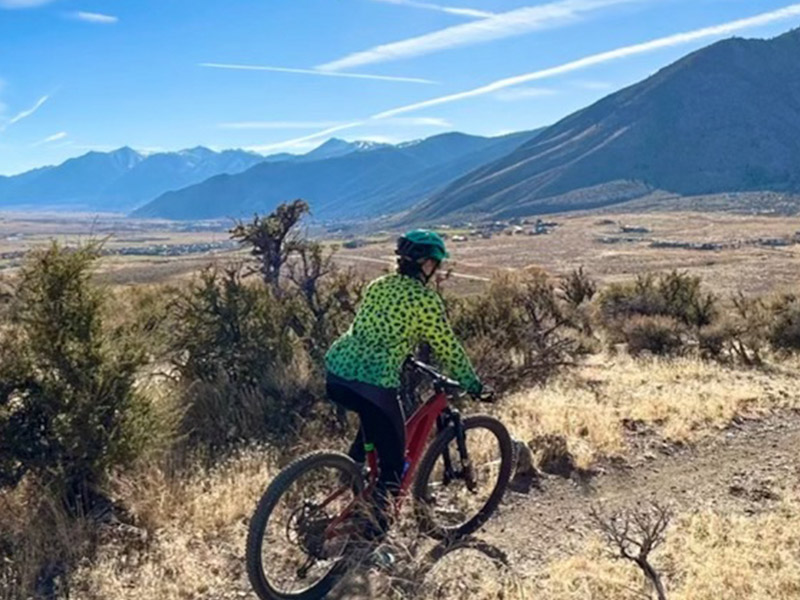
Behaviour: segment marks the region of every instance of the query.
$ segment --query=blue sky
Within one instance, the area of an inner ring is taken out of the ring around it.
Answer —
[[[800,25],[800,4],[782,0],[364,0],[0,0],[0,174],[12,174],[95,150],[107,150],[125,145],[144,150],[175,150],[201,144],[215,148],[242,147],[264,152],[305,152],[330,136],[396,142],[453,130],[489,135],[544,126],[620,88],[635,82],[691,51],[728,36],[771,37]]]

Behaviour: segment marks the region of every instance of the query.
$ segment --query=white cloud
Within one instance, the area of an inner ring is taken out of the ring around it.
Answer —
[[[51,3],[54,0],[0,0],[0,8],[15,9],[33,8],[36,7]]]
[[[336,71],[371,64],[408,58],[523,34],[574,22],[585,13],[618,4],[640,1],[641,0],[558,0],[549,3],[531,7],[526,7],[495,15],[476,21],[449,27],[424,35],[374,47],[364,51],[354,53],[317,67],[326,71]]]
[[[589,56],[553,67],[499,80],[486,85],[459,93],[451,94],[381,112],[365,119],[348,123],[299,138],[270,145],[266,148],[291,147],[295,144],[329,136],[333,132],[357,127],[391,118],[395,118],[399,115],[430,107],[484,95],[531,81],[547,79],[612,61],[665,48],[675,47],[710,38],[728,35],[748,29],[786,20],[800,16],[800,4],[793,4],[777,10],[763,13],[747,18],[654,39],[646,42],[623,47]]]
[[[75,12],[70,15],[75,19],[87,22],[101,24],[111,24],[116,23],[119,21],[118,17],[99,13],[80,11]]]
[[[47,137],[31,144],[31,147],[35,147],[61,140],[65,139],[68,135],[67,132],[62,131]]]
[[[553,67],[499,80],[474,89],[439,97],[389,110],[372,116],[371,119],[382,119],[464,99],[483,95],[528,82],[550,78],[609,62],[666,48],[680,46],[704,39],[729,35],[736,32],[800,16],[800,4],[795,4],[777,10],[764,13],[751,17],[708,27],[658,38],[642,43],[623,47],[589,56]]]
[[[494,94],[494,98],[501,101],[517,101],[550,96],[558,94],[557,90],[549,88],[525,87],[520,87],[501,90]]]
[[[389,119],[383,122],[385,124],[406,127],[452,127],[452,123],[445,119],[432,117],[398,117],[393,119]]]
[[[0,132],[4,131],[7,127],[16,123],[34,114],[50,97],[46,95],[40,98],[31,108],[20,112],[13,116],[5,123],[0,125]]]
[[[325,129],[316,133],[280,142],[263,145],[251,146],[246,149],[257,152],[268,152],[281,149],[286,149],[290,148],[294,149],[306,146],[311,141],[326,137],[341,131],[354,128],[361,125],[366,121],[357,121],[339,125]]]
[[[312,129],[320,127],[332,127],[341,124],[341,122],[331,121],[246,121],[244,122],[227,122],[218,124],[218,127],[225,129],[246,130],[295,129]]]
[[[617,86],[614,83],[596,80],[578,80],[572,82],[572,85],[582,89],[594,91],[605,91],[613,89]]]
[[[257,65],[226,64],[224,63],[200,63],[199,66],[210,68],[238,70],[266,71],[275,72],[301,74],[325,76],[346,77],[353,78],[415,83],[432,84],[437,83],[431,80],[419,78],[375,75],[356,73],[334,72],[323,71],[316,69],[304,69]]]
[[[317,140],[345,130],[352,129],[370,123],[368,120],[338,124],[316,133],[280,142],[262,145],[249,146],[245,149],[257,152],[271,152],[276,150],[287,149],[297,150],[317,146]],[[452,127],[451,123],[445,119],[430,117],[398,117],[394,118],[381,120],[381,125],[419,127]],[[358,138],[370,141],[378,141],[378,136]]]
[[[414,0],[373,0],[373,1],[391,4],[400,5],[442,12],[454,15],[475,18],[485,18],[493,16],[497,13],[467,8],[444,6],[426,2],[421,2]]]

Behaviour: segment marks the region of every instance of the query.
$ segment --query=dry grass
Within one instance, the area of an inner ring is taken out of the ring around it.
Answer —
[[[233,589],[244,589],[244,551],[247,523],[257,500],[276,472],[274,457],[267,451],[251,450],[231,459],[213,470],[182,479],[170,479],[157,469],[150,469],[134,478],[118,481],[115,490],[147,532],[146,536],[138,535],[137,543],[117,535],[101,548],[95,561],[80,568],[73,579],[75,587],[86,600],[158,598],[164,600],[195,598],[224,598]]]
[[[672,442],[690,442],[728,425],[736,418],[755,418],[775,409],[800,406],[800,369],[796,363],[782,363],[767,371],[735,369],[692,358],[673,359],[636,359],[621,355],[613,357],[598,357],[575,372],[563,376],[546,386],[514,395],[503,403],[500,415],[518,439],[529,440],[541,435],[555,434],[564,436],[578,466],[586,469],[598,458],[623,455],[626,450],[626,428],[649,427],[660,437]]]
[[[665,545],[655,556],[654,562],[665,578],[668,596],[672,600],[788,600],[800,597],[800,506],[796,497],[787,501],[775,511],[754,516],[723,514],[711,511],[683,514],[668,531]],[[636,567],[613,559],[599,538],[590,538],[581,554],[551,563],[537,586],[538,596],[554,600],[574,600],[599,599],[631,600],[650,597],[650,589]]]
[[[600,457],[626,453],[625,420],[639,420],[653,426],[656,432],[672,440],[693,441],[729,423],[736,416],[754,417],[774,408],[799,404],[796,365],[785,365],[771,373],[735,370],[696,360],[636,360],[621,356],[590,365],[543,388],[512,396],[499,409],[502,418],[522,440],[546,433],[564,434],[580,466],[588,466]],[[157,469],[146,470],[134,478],[117,481],[116,492],[148,532],[149,540],[135,543],[119,535],[101,547],[97,560],[78,570],[75,586],[86,600],[113,598],[121,600],[156,597],[166,600],[193,598],[229,598],[249,590],[243,568],[246,523],[265,485],[275,474],[274,457],[263,451],[248,451],[210,472],[172,481]],[[667,543],[654,560],[665,568],[672,598],[788,598],[800,588],[800,564],[792,558],[800,545],[800,518],[795,502],[770,515],[749,518],[706,512],[679,518],[671,528]],[[600,541],[593,541],[579,554],[550,564],[544,576],[523,578],[490,561],[470,560],[464,550],[443,558],[415,589],[413,598],[501,598],[515,600],[540,597],[553,599],[640,599],[647,585],[634,567],[610,559]],[[384,587],[395,597],[404,597],[397,586]],[[730,595],[719,595],[720,589],[730,590]]]

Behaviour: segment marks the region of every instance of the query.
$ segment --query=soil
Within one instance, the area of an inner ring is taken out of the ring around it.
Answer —
[[[435,597],[469,597],[471,585],[509,572],[534,576],[550,561],[576,553],[594,529],[590,514],[593,507],[608,512],[655,500],[679,513],[709,509],[732,514],[754,514],[774,509],[785,494],[800,487],[800,411],[784,411],[759,420],[740,421],[692,446],[649,444],[632,458],[603,465],[590,474],[573,471],[569,477],[542,474],[527,481],[516,481],[515,491],[509,491],[499,511],[477,535],[452,549],[428,544],[423,551],[419,548],[412,568],[389,574],[373,571],[353,575],[331,596],[342,600],[386,597],[387,579],[394,588],[405,587],[407,598],[416,597],[420,585],[436,590]]]
[[[486,526],[480,536],[485,542],[503,549],[511,567],[522,572],[536,570],[552,559],[575,552],[593,526],[589,514],[595,505],[605,511],[612,511],[650,501],[669,505],[677,512],[697,511],[710,508],[721,512],[751,514],[772,509],[785,493],[800,486],[800,412],[786,411],[774,414],[763,420],[739,422],[693,446],[662,445],[657,452],[650,450],[625,463],[604,465],[594,477],[574,474],[569,478],[542,475],[538,488],[534,487],[526,494],[510,492],[502,509]]]

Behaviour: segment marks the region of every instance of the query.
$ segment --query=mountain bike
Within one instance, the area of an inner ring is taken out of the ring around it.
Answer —
[[[246,550],[246,560],[249,580],[261,600],[315,600],[324,597],[356,562],[352,559],[362,531],[358,517],[371,500],[379,468],[376,452],[367,445],[366,461],[362,467],[346,454],[328,451],[312,452],[299,458],[282,470],[265,491],[250,522]],[[440,374],[428,365],[409,358],[407,365],[431,379],[433,393],[406,421],[406,469],[391,508],[397,513],[410,492],[414,502],[414,512],[423,533],[448,542],[472,533],[484,524],[499,505],[510,480],[513,464],[513,445],[508,431],[500,421],[487,415],[462,416],[450,403],[464,394],[458,383]],[[427,444],[435,427],[435,438]]]

